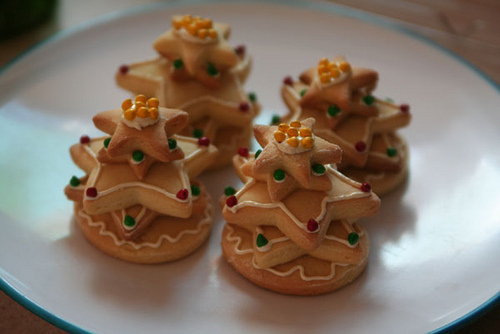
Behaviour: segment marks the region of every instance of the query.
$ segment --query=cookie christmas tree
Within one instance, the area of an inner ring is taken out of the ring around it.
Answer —
[[[282,88],[282,96],[290,111],[282,120],[297,119],[301,120],[313,116],[316,121],[315,134],[342,147],[344,157],[338,167],[345,174],[361,182],[369,182],[377,194],[384,194],[392,190],[404,181],[407,174],[408,152],[406,143],[395,131],[400,128],[410,123],[409,105],[405,104],[396,105],[392,102],[379,99],[371,95],[378,82],[378,73],[369,69],[352,67],[342,56],[330,60],[323,58],[319,61],[318,66],[308,69],[300,75],[300,80],[295,81],[290,77],[285,78]]]
[[[187,15],[173,17],[172,28],[159,37],[154,44],[155,50],[159,53],[159,57],[152,60],[121,66],[116,75],[116,81],[121,87],[134,93],[142,93],[148,96],[158,96],[164,107],[179,108],[189,113],[191,123],[182,131],[183,135],[208,138],[219,149],[220,155],[212,167],[217,167],[229,164],[232,157],[240,146],[248,146],[251,135],[251,122],[258,113],[260,108],[255,93],[246,94],[242,87],[250,71],[251,59],[244,46],[232,47],[226,42],[231,32],[228,24],[213,22],[209,19]]]
[[[146,99],[145,95],[138,95],[133,102],[129,99],[124,101],[121,108],[98,113],[93,119],[95,126],[110,136],[91,139],[87,136],[82,136],[79,143],[70,148],[71,156],[76,165],[86,173],[84,177],[73,176],[65,189],[66,196],[74,202],[75,215],[81,229],[88,240],[103,251],[113,256],[130,261],[142,263],[155,263],[176,260],[194,251],[209,235],[212,218],[211,200],[202,183],[194,178],[216,158],[217,150],[205,139],[196,139],[175,135],[188,124],[188,113],[174,109],[160,108],[158,98]]]
[[[252,154],[242,149],[232,162],[245,185],[238,191],[230,187],[226,188],[223,216],[227,222],[223,230],[222,245],[224,256],[233,267],[252,282],[271,290],[288,294],[309,295],[325,293],[335,290],[352,281],[361,273],[367,262],[369,244],[366,231],[354,221],[358,218],[376,214],[380,202],[367,183],[362,184],[345,177],[331,165],[341,162],[341,149],[312,133],[314,118],[271,126],[258,125],[254,127],[255,137],[263,149]]]

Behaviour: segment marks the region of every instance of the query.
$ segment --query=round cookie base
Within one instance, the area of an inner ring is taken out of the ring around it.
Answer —
[[[109,230],[114,224],[111,220],[111,215],[107,214],[110,219],[100,219],[96,222],[93,217],[85,213],[81,203],[75,202],[74,208],[75,216],[79,226],[87,240],[102,251],[114,257],[131,262],[143,264],[154,264],[174,261],[182,258],[192,253],[196,250],[206,241],[210,234],[212,222],[212,204],[210,198],[207,198],[207,208],[203,214],[193,215],[189,218],[184,219],[172,217],[164,216],[157,217],[151,224],[164,222],[168,224],[168,219],[183,220],[195,219],[197,223],[197,228],[196,233],[185,232],[177,242],[171,242],[166,239],[159,241],[161,237],[155,229],[147,228],[143,235],[145,238],[157,240],[158,247],[153,247],[139,243],[134,243],[140,248],[135,248],[131,243],[121,239],[117,234]],[[100,218],[107,215],[100,215]],[[187,230],[179,232],[182,233]]]
[[[406,181],[409,170],[408,166],[409,156],[408,148],[403,139],[401,139],[402,143],[401,148],[404,154],[403,167],[399,172],[378,172],[356,168],[347,168],[342,170],[341,172],[348,177],[359,182],[366,182],[370,184],[373,192],[379,196],[385,195],[393,191]]]
[[[337,290],[354,281],[364,270],[368,262],[369,246],[369,239],[366,230],[360,226],[364,233],[359,242],[364,254],[361,262],[355,265],[349,265],[345,266],[335,265],[335,275],[330,279],[322,279],[306,280],[302,279],[299,270],[296,270],[291,274],[287,276],[280,276],[269,270],[257,268],[254,264],[253,259],[253,252],[241,254],[237,253],[238,241],[229,241],[228,234],[231,233],[226,223],[223,230],[221,243],[223,255],[229,264],[238,272],[247,279],[260,287],[283,294],[308,296],[325,294]]]

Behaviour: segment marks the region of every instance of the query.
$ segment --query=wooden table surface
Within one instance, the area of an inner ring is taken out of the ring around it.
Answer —
[[[494,0],[371,0],[335,0],[330,2],[374,14],[413,30],[445,47],[461,56],[488,75],[493,81],[500,85],[500,0]],[[58,32],[69,28],[96,17],[128,8],[134,5],[156,1],[154,0],[89,0],[85,1],[69,0],[60,0],[56,13],[53,19],[34,30],[8,40],[0,42],[0,67],[34,44]],[[39,318],[19,305],[4,293],[0,291],[0,333],[63,333],[65,332]],[[500,333],[500,304],[490,309],[477,319],[458,330],[458,334],[480,333],[493,334]]]

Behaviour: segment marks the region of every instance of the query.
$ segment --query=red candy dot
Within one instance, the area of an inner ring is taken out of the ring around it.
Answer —
[[[247,147],[240,147],[238,150],[238,154],[243,157],[248,157],[249,153],[249,151]]]
[[[314,219],[310,218],[307,224],[307,227],[308,231],[313,232],[317,231],[319,227],[319,226],[318,222]]]
[[[363,192],[370,192],[371,190],[371,185],[369,183],[366,182],[362,183],[362,184],[360,188]]]
[[[88,144],[90,141],[90,137],[87,135],[82,135],[80,138],[80,144]]]
[[[408,113],[410,110],[410,106],[407,104],[401,104],[400,106],[400,110],[405,113]]]
[[[119,68],[119,72],[122,74],[127,74],[129,70],[129,66],[125,65],[121,65]]]
[[[293,84],[293,80],[291,76],[288,76],[284,78],[283,81],[284,84],[292,86],[291,85]]]
[[[184,188],[184,189],[179,190],[177,194],[176,195],[177,198],[181,200],[186,200],[188,198],[189,194],[188,190]]]
[[[357,141],[355,145],[355,149],[359,152],[364,152],[366,149],[366,143],[362,141]]]
[[[235,49],[236,54],[241,57],[244,56],[246,49],[244,45],[238,45]]]
[[[198,145],[203,146],[209,146],[210,144],[210,139],[207,137],[202,137],[198,139]]]
[[[98,193],[96,188],[94,187],[91,187],[87,188],[86,192],[86,196],[89,197],[93,197],[91,198],[97,197],[97,195]]]
[[[241,102],[239,105],[240,112],[241,111],[245,112],[247,111],[251,108],[250,107],[249,103],[245,102]]]
[[[229,207],[233,207],[234,206],[238,203],[238,201],[236,197],[237,196],[231,195],[233,196],[228,197],[226,201],[226,205]]]

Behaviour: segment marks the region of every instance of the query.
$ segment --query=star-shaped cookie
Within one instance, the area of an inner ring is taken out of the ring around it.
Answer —
[[[321,83],[317,73],[320,66],[311,68],[302,74],[299,81],[283,85],[282,90],[282,97],[292,113],[283,120],[294,119],[304,119],[312,116],[317,119],[315,133],[328,141],[340,145],[344,154],[341,166],[368,167],[373,160],[380,166],[381,158],[389,169],[399,164],[393,156],[382,156],[375,154],[372,146],[375,141],[380,152],[380,142],[389,142],[383,139],[384,133],[391,132],[409,123],[411,117],[404,107],[380,100],[371,95],[372,90],[377,86],[378,74],[373,70],[358,68],[352,68],[340,77],[338,82],[325,84]],[[393,147],[388,146],[384,149],[389,152],[393,152]]]
[[[287,142],[293,143],[293,137],[304,141],[305,136],[301,139],[302,130],[311,131],[315,121],[312,117],[298,122],[296,130],[291,128],[287,131],[297,132],[297,136],[292,136],[287,140],[280,143],[276,140],[276,134],[279,130],[279,126],[256,125],[254,129],[255,137],[263,149],[256,159],[248,161],[242,168],[244,174],[267,183],[269,195],[272,201],[279,201],[299,187],[316,190],[329,190],[332,185],[324,173],[324,165],[341,162],[341,151],[339,147],[318,137],[309,137],[312,143],[310,147],[305,149],[299,144],[295,148]]]
[[[213,88],[218,86],[217,76],[218,72],[224,71],[236,65],[238,61],[238,57],[233,48],[227,42],[230,33],[230,29],[229,25],[221,23],[213,23],[209,20],[200,18],[198,19],[187,15],[183,17],[179,16],[173,16],[173,23],[174,27],[166,32],[157,39],[154,44],[154,48],[163,56],[171,62],[177,61],[180,67],[184,68],[189,77],[194,77],[208,86]],[[201,36],[199,30],[214,31],[213,37],[205,35],[205,32]],[[201,27],[207,22],[206,28]],[[181,22],[179,26],[175,22]]]
[[[152,123],[145,126],[140,126],[129,121],[124,116],[125,110],[116,109],[98,113],[93,119],[95,126],[101,130],[111,135],[111,137],[104,140],[104,145],[98,154],[98,158],[101,163],[120,163],[128,161],[130,165],[138,177],[141,178],[145,175],[153,163],[157,161],[166,162],[183,158],[184,154],[170,137],[185,127],[188,123],[189,118],[187,113],[175,109],[159,108],[156,121],[151,121]]]
[[[226,204],[223,209],[223,215],[228,223],[235,224],[252,232],[259,226],[275,226],[301,248],[310,251],[315,250],[321,243],[332,220],[343,219],[356,219],[360,217],[372,215],[377,212],[380,201],[376,195],[363,187],[363,185],[350,179],[328,166],[324,174],[330,182],[330,189],[326,191],[304,189],[299,187],[281,200],[274,201],[270,198],[268,188],[265,182],[250,178],[246,179],[245,185],[234,195],[234,199],[230,206]],[[242,159],[234,162],[241,165],[234,165],[238,169],[252,160]]]

